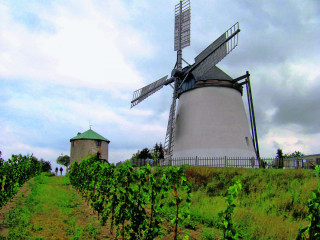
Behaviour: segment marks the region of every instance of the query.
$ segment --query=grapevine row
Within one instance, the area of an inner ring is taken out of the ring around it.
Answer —
[[[177,239],[178,222],[189,217],[189,209],[191,201],[190,196],[191,191],[182,169],[178,167],[169,167],[161,171],[153,171],[149,165],[137,169],[128,162],[118,167],[100,161],[93,156],[82,160],[80,163],[75,162],[72,166],[69,174],[70,182],[82,195],[97,213],[103,226],[109,221],[111,235],[115,227],[117,239],[141,239],[150,240],[162,235],[161,227],[162,225],[162,208],[170,191],[174,194],[174,203],[176,207],[176,214],[171,222],[174,226],[174,239]],[[187,196],[183,198],[178,194],[178,188],[182,188],[187,192]],[[185,201],[185,207],[181,209],[181,202]]]
[[[36,158],[32,156],[12,155],[12,157],[6,161],[3,160],[0,154],[0,209],[12,196],[16,194],[20,186],[21,186],[27,181],[31,178],[37,175],[41,172],[42,167],[40,162]]]

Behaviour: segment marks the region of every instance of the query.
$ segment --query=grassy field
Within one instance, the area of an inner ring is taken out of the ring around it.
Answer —
[[[308,213],[307,202],[312,190],[316,189],[319,181],[312,170],[298,169],[287,170],[277,169],[230,169],[222,168],[186,167],[185,172],[188,179],[191,183],[193,189],[191,209],[191,221],[186,221],[183,225],[188,228],[202,231],[201,239],[217,239],[221,238],[221,233],[214,226],[218,218],[218,213],[224,210],[226,207],[224,196],[226,196],[228,187],[233,185],[237,179],[242,185],[242,190],[236,202],[236,208],[233,217],[236,229],[241,235],[243,239],[295,239],[297,235],[299,227],[308,225],[306,218]],[[168,219],[174,214],[175,207],[167,203],[165,211]]]
[[[291,170],[269,169],[234,169],[191,167],[184,167],[185,173],[192,187],[191,218],[180,224],[180,239],[189,234],[189,239],[220,239],[222,235],[221,231],[215,228],[215,223],[218,218],[218,213],[226,208],[225,197],[229,186],[233,185],[237,180],[241,182],[242,189],[237,200],[233,220],[236,229],[244,239],[296,239],[299,227],[308,225],[306,218],[308,211],[306,204],[312,190],[316,188],[319,181],[311,170],[295,169]],[[100,226],[97,217],[82,199],[71,187],[67,177],[49,177],[44,174],[35,178],[26,185],[27,190],[15,198],[13,206],[7,212],[5,219],[0,225],[0,239],[114,239],[105,228]],[[164,207],[164,218],[168,220],[174,215],[175,207],[169,200],[174,196],[170,195]],[[172,226],[166,220],[163,227],[165,234],[164,239],[172,239]],[[180,194],[185,194],[181,189]],[[6,210],[5,206],[1,211]]]
[[[16,200],[15,207],[9,211],[5,220],[1,225],[1,229],[7,229],[0,238],[6,239],[94,239],[98,232],[98,227],[93,224],[94,219],[90,215],[83,206],[82,200],[70,187],[68,183],[68,178],[64,177],[49,177],[42,175],[35,178],[31,181],[27,187],[32,191],[27,195],[20,195]]]

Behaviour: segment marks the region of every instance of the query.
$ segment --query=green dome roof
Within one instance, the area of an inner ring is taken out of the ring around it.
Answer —
[[[77,140],[81,140],[79,139],[83,140],[85,139],[96,140],[100,140],[105,141],[109,143],[110,143],[110,141],[97,133],[94,131],[90,129],[85,132],[70,139],[70,141]]]

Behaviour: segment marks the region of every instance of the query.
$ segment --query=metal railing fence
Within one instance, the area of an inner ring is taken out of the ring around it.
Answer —
[[[150,159],[144,159],[130,160],[130,163],[135,165],[139,167],[144,166],[148,164],[152,166],[177,166],[188,165],[192,166],[215,167],[240,168],[283,168],[287,169],[304,168],[312,168],[313,165],[305,160],[301,159],[294,159],[286,158],[288,159],[268,158],[260,158],[260,159],[240,157],[229,157],[226,156],[222,157],[185,157],[181,158],[161,159],[154,160]],[[118,162],[115,166],[119,166],[125,162]]]
[[[189,157],[165,159],[156,159],[158,160],[145,159],[131,160],[130,162],[138,167],[147,165],[148,164],[154,166],[177,166],[186,165],[194,166],[217,167],[222,167],[245,168],[259,168],[260,165],[271,166],[275,162],[274,158],[257,159],[253,158],[237,157],[229,157],[225,156],[223,157]]]

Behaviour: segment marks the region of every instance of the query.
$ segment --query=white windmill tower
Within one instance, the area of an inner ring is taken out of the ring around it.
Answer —
[[[131,107],[136,105],[166,85],[171,85],[173,89],[173,98],[171,106],[165,142],[166,158],[179,157],[216,157],[225,156],[229,157],[260,158],[258,144],[254,112],[249,75],[248,71],[244,76],[233,79],[215,65],[232,51],[238,45],[239,23],[235,24],[212,43],[195,58],[195,63],[190,66],[182,57],[182,49],[190,44],[190,21],[191,17],[190,0],[181,0],[175,7],[175,30],[174,49],[177,53],[177,60],[170,79],[166,76],[134,92]],[[244,84],[246,86],[248,99],[251,133],[242,98]],[[182,61],[189,65],[182,69]],[[178,107],[176,115],[176,101],[179,97]]]

